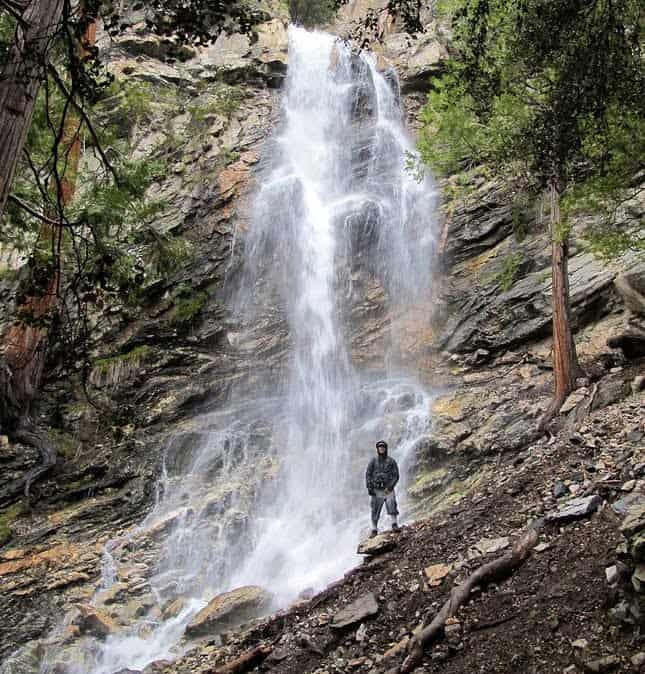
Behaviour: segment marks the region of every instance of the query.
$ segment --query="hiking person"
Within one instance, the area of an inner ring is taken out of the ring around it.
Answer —
[[[381,439],[376,445],[377,456],[373,457],[368,464],[366,472],[366,487],[371,500],[372,537],[377,535],[378,522],[384,503],[387,513],[392,517],[392,531],[399,531],[398,521],[397,523],[398,511],[394,489],[399,479],[399,472],[397,463],[393,458],[388,456],[388,444]]]

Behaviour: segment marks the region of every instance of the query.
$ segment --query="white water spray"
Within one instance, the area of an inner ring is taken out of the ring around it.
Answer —
[[[289,72],[284,100],[284,122],[273,146],[270,172],[261,183],[256,203],[254,224],[246,243],[246,272],[242,290],[246,320],[253,323],[254,298],[261,304],[276,289],[285,308],[289,327],[290,359],[286,381],[273,384],[275,396],[259,399],[243,399],[193,421],[193,431],[176,436],[167,449],[162,492],[153,511],[139,527],[106,548],[102,593],[113,591],[121,582],[136,586],[140,604],[151,607],[141,616],[121,612],[124,629],[104,642],[89,642],[81,654],[55,654],[43,668],[77,674],[111,674],[125,668],[138,670],[154,660],[178,656],[187,645],[181,640],[187,623],[214,595],[242,585],[260,585],[273,594],[275,607],[284,606],[304,591],[320,590],[358,561],[354,550],[369,523],[369,505],[362,479],[376,440],[386,438],[404,476],[398,494],[404,495],[406,467],[418,439],[428,431],[429,396],[415,381],[392,372],[382,361],[379,375],[362,373],[352,364],[352,314],[364,301],[365,278],[382,289],[392,314],[429,296],[434,188],[430,182],[417,183],[405,169],[412,147],[404,132],[396,78],[379,73],[371,56],[357,56],[332,36],[291,27]],[[167,608],[179,599],[178,609],[168,616]],[[391,349],[399,348],[393,335]]]

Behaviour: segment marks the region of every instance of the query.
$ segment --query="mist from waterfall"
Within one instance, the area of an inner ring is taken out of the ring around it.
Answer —
[[[289,32],[290,54],[281,125],[268,148],[269,169],[260,177],[252,226],[246,238],[245,264],[240,292],[233,308],[245,326],[252,326],[262,304],[276,294],[285,310],[289,331],[289,360],[283,381],[267,382],[257,397],[233,395],[230,404],[191,421],[191,431],[175,435],[168,444],[157,504],[143,523],[106,547],[102,587],[93,600],[98,605],[126,579],[141,572],[150,604],[143,615],[125,616],[130,624],[103,642],[89,642],[79,665],[78,655],[55,654],[42,668],[45,673],[62,660],[68,674],[112,674],[123,668],[142,669],[155,659],[176,657],[186,647],[182,639],[187,622],[215,595],[243,585],[260,585],[273,595],[273,608],[285,606],[304,592],[318,591],[358,562],[356,547],[369,528],[369,504],[364,485],[364,470],[377,440],[385,438],[401,468],[400,500],[404,501],[406,469],[418,439],[428,432],[430,396],[415,379],[397,371],[395,354],[401,350],[394,328],[378,371],[362,372],[352,360],[352,314],[364,301],[364,278],[376,279],[386,299],[391,317],[429,297],[435,187],[429,179],[419,182],[405,169],[414,147],[406,136],[395,72],[380,73],[369,54],[356,55],[332,35],[291,27]],[[179,610],[169,617],[166,608],[180,599]]]
[[[318,588],[339,576],[355,559],[355,547],[368,521],[362,474],[350,469],[357,449],[355,436],[366,430],[356,423],[365,392],[349,358],[347,306],[353,259],[362,255],[371,271],[380,277],[392,303],[409,302],[428,293],[432,235],[427,216],[432,213],[434,191],[429,183],[419,185],[405,169],[412,147],[404,132],[396,79],[387,82],[368,55],[358,57],[332,35],[292,28],[290,32],[290,63],[284,105],[284,126],[275,144],[272,168],[257,197],[253,229],[249,234],[246,275],[242,293],[246,304],[255,294],[252,290],[263,283],[275,284],[287,310],[292,348],[290,372],[285,401],[286,425],[280,434],[281,464],[280,488],[262,505],[252,527],[253,548],[233,578],[233,585],[258,583],[270,589],[282,604],[308,588]],[[374,435],[363,449],[373,452]],[[426,402],[423,394],[415,392],[419,406]]]

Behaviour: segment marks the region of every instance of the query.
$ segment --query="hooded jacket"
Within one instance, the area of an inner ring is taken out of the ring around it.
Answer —
[[[372,493],[375,489],[384,490],[382,489],[392,490],[399,481],[399,473],[398,466],[395,460],[386,454],[382,456],[378,455],[373,457],[368,464],[366,472],[366,485],[368,492]]]

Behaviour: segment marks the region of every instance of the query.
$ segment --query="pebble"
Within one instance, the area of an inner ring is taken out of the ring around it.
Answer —
[[[571,644],[573,648],[582,650],[588,648],[589,644],[587,640],[583,638],[581,638],[572,642],[572,644]]]
[[[635,654],[630,659],[633,666],[639,668],[645,664],[645,653],[643,652],[639,652]]]

